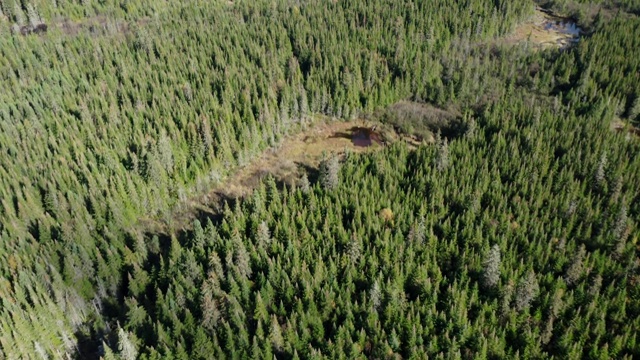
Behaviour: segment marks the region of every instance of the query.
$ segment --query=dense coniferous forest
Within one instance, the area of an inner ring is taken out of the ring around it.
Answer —
[[[126,1],[0,0],[0,293],[0,358],[208,359],[213,358],[417,358],[640,358],[640,273],[639,244],[640,192],[640,3],[636,0],[470,1],[289,1]],[[219,203],[219,213],[177,217],[177,209],[224,182],[267,149],[280,146],[288,137],[323,120],[338,121],[364,119],[434,136],[417,147],[400,141],[364,155],[328,149],[320,165],[294,186],[268,176],[248,196]],[[584,29],[575,47],[536,49],[527,39],[513,44],[500,41],[533,16],[539,6],[576,21]],[[412,124],[391,111],[398,102],[429,105],[456,118],[455,125],[439,131],[412,119]]]

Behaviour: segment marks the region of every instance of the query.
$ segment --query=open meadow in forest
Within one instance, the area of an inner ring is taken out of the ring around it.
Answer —
[[[537,9],[535,13],[530,20],[518,25],[511,35],[506,36],[504,41],[508,43],[531,42],[535,48],[540,48],[556,47],[565,48],[571,46],[578,42],[583,30],[571,19],[561,18]]]

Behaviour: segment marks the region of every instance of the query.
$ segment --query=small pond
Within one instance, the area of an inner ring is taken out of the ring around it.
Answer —
[[[571,37],[562,39],[573,42],[577,42],[583,32],[581,28],[571,19],[560,18],[548,15],[547,14],[546,20],[543,26],[546,31],[550,31],[555,32],[561,34],[569,35]]]

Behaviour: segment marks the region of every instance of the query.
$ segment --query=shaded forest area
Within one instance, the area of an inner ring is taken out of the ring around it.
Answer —
[[[533,51],[531,43],[508,44],[498,41],[534,15],[535,4],[529,1],[337,1],[333,2],[277,1],[0,1],[0,224],[0,358],[279,358],[623,358],[640,357],[640,277],[638,249],[640,206],[640,142],[633,130],[640,122],[640,22],[638,1],[553,1],[539,5],[575,19],[587,33],[573,48]],[[313,123],[318,116],[381,122],[428,142],[414,149],[398,142],[376,152],[339,157],[328,152],[313,176],[304,176],[292,187],[268,178],[244,199],[231,200],[218,215],[193,218],[187,231],[173,218],[177,208],[215,187],[262,153]],[[155,233],[141,219],[166,224],[167,231]],[[24,34],[14,30],[44,25],[47,32]]]

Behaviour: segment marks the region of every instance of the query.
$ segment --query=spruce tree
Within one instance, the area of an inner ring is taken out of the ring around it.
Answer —
[[[339,186],[339,177],[340,165],[337,154],[333,154],[325,157],[320,164],[320,169],[319,180],[324,189],[328,190],[332,190]]]

